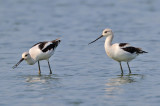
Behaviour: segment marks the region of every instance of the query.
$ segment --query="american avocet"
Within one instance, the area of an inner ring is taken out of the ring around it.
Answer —
[[[36,43],[38,44],[33,45],[31,49],[29,49],[29,52],[25,52],[22,54],[22,58],[21,59],[17,64],[13,66],[13,70],[15,68],[24,60],[30,65],[32,65],[36,63],[38,60],[39,74],[41,74],[40,65],[39,61],[43,60],[47,60],[48,61],[49,71],[50,69],[50,74],[52,74],[52,72],[49,61],[49,58],[53,55],[54,51],[60,42],[60,40],[58,39],[51,41],[47,41]]]
[[[130,74],[131,72],[131,70],[129,66],[129,62],[133,59],[140,54],[144,53],[148,53],[145,51],[144,51],[140,48],[134,47],[127,43],[118,43],[112,44],[113,37],[113,33],[111,29],[104,29],[101,36],[99,37],[95,40],[89,43],[90,44],[94,42],[103,37],[106,37],[105,43],[104,47],[105,47],[106,54],[111,58],[119,62],[121,71],[122,76],[123,75],[123,71],[121,63],[122,61],[127,62],[128,67],[129,71]]]

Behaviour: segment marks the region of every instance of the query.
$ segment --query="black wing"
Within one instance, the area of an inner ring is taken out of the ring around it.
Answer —
[[[124,47],[130,44],[128,43],[120,43],[119,45],[120,47]]]
[[[149,53],[145,51],[144,52],[141,48],[131,47],[133,46],[129,47],[121,48],[125,51],[131,53],[141,54],[144,53]]]
[[[50,42],[53,42],[44,48],[42,48],[42,52],[46,52],[52,49],[54,50],[52,51],[54,51],[60,42],[62,40],[57,40],[57,39]],[[39,47],[40,49],[40,45],[44,47],[45,44],[43,44],[41,45],[40,43]]]
[[[47,42],[48,41],[43,41],[45,42],[39,42],[33,45],[32,47],[37,46],[35,45],[39,45],[39,48],[42,50],[44,46]]]

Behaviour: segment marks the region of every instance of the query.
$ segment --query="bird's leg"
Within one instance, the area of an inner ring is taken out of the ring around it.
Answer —
[[[38,65],[39,71],[39,75],[41,75],[40,64],[38,60]]]
[[[129,74],[131,74],[131,70],[128,62],[127,63],[129,71]]]
[[[121,71],[121,75],[123,75],[123,71],[122,67],[121,62],[119,62],[120,64]]]
[[[49,61],[48,59],[48,64],[50,72],[51,75],[52,73],[52,72]]]

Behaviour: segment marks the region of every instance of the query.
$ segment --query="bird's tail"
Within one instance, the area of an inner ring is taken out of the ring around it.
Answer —
[[[137,52],[138,54],[149,53],[145,51],[144,51],[140,48],[136,48],[138,49]]]
[[[60,38],[56,38],[58,39],[51,41],[54,49],[58,46],[61,41]]]
[[[143,53],[147,53],[149,52],[143,51],[141,52]]]
[[[58,45],[61,41],[60,38],[56,38],[58,39],[52,41],[52,43],[58,43]]]

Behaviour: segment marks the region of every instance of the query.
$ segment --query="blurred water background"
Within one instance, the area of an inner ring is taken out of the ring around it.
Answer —
[[[0,86],[0,105],[4,106],[8,105],[13,106],[88,106],[143,106],[159,106],[160,102],[160,84],[159,80],[160,72],[160,49],[159,45],[160,39],[160,0],[79,0],[0,0]],[[128,76],[128,69],[126,63],[122,63],[124,70],[125,76],[121,77],[120,74],[120,68],[118,63],[108,58],[104,50],[104,44],[105,38],[99,40],[95,43],[91,45],[87,44],[98,37],[104,28],[111,28],[115,34],[113,42],[128,42],[135,46],[140,47],[149,52],[148,54],[141,55],[131,62],[130,66],[134,75]],[[27,65],[26,62],[21,63],[14,71],[11,67],[18,62],[23,52],[28,50],[31,46],[40,41],[46,41],[53,40],[60,37],[62,41],[56,50],[54,55],[50,59],[50,63],[53,71],[53,75],[49,75],[49,69],[46,61],[41,61],[42,76],[38,76],[38,65],[36,64],[32,66]]]

